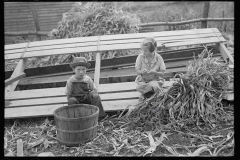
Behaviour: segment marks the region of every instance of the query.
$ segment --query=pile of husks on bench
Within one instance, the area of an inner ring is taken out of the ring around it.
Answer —
[[[133,33],[138,33],[139,31],[140,17],[137,16],[137,14],[128,12],[116,7],[113,2],[88,2],[86,3],[76,2],[68,12],[64,14],[62,20],[58,23],[58,27],[52,30],[48,35],[48,39],[62,39],[80,37],[84,37],[106,35],[122,34]],[[106,51],[101,54],[101,59],[108,58],[112,58],[115,56],[119,56],[131,54],[131,52],[123,51]],[[75,56],[79,56],[79,55],[83,56],[89,60],[94,60],[95,58],[94,54],[90,52],[85,54],[86,53],[75,54]],[[62,56],[64,57],[61,63],[71,63],[71,55],[67,56]]]
[[[234,119],[232,114],[225,111],[222,102],[222,95],[226,90],[231,77],[229,70],[228,65],[224,63],[218,63],[217,58],[213,58],[212,53],[205,48],[200,55],[198,59],[194,59],[188,66],[188,70],[186,74],[178,75],[179,77],[175,84],[168,89],[161,90],[141,104],[139,104],[131,109],[123,116],[120,118],[126,120],[130,124],[128,129],[135,129],[143,131],[156,131],[160,129],[162,125],[170,124],[176,127],[189,127],[196,124],[198,128],[202,130],[207,128],[207,130],[215,128],[215,126],[222,122]]]

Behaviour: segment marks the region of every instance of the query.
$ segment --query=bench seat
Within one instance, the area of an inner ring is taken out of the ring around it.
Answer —
[[[45,116],[49,116],[53,115],[53,111],[58,108],[67,105],[67,100],[66,96],[64,92],[65,87],[58,88],[38,89],[32,90],[18,91],[10,92],[6,92],[5,97],[5,119],[19,118],[34,117]],[[126,82],[122,83],[100,84],[99,87],[99,93],[102,100],[103,107],[106,112],[114,111],[118,111],[122,110],[129,105],[133,105],[138,103],[138,99],[140,95],[140,93],[136,91],[136,82]],[[165,81],[164,87],[168,87],[172,85],[174,81]]]

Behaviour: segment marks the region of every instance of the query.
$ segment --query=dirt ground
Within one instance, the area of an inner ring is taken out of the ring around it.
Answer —
[[[144,156],[148,157],[157,156],[163,157],[180,156],[234,156],[234,128],[233,119],[229,119],[225,122],[221,123],[211,130],[200,130],[197,126],[187,127],[182,127],[181,129],[167,128],[162,127],[159,131],[159,133],[143,132],[136,130],[132,130],[126,129],[124,122],[118,121],[118,119],[120,112],[116,113],[108,113],[108,117],[98,123],[98,132],[94,139],[78,146],[74,147],[68,147],[59,143],[56,138],[57,136],[56,125],[53,117],[20,119],[14,120],[5,120],[4,153],[6,157],[17,156],[17,140],[22,139],[23,143],[23,152],[24,156],[34,157],[42,153],[50,152],[55,156],[65,156],[69,157],[74,156],[123,156]],[[233,106],[227,108],[229,111],[233,110]],[[152,136],[153,141],[150,140]]]

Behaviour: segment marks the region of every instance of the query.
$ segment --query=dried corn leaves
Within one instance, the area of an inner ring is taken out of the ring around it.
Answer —
[[[161,90],[145,101],[135,106],[130,106],[128,112],[125,111],[119,114],[107,118],[103,121],[99,123],[97,135],[93,140],[75,147],[67,147],[58,143],[56,139],[56,129],[52,121],[45,120],[41,126],[31,124],[31,127],[27,124],[23,126],[15,122],[12,126],[5,126],[4,151],[6,156],[16,156],[16,142],[19,138],[23,139],[24,156],[31,156],[38,155],[43,152],[46,153],[51,152],[56,156],[232,156],[234,153],[233,106],[227,106],[222,104],[222,95],[225,91],[228,83],[232,79],[229,75],[227,64],[217,63],[217,58],[212,58],[212,54],[206,48],[199,56],[199,58],[194,60],[188,67],[188,72],[184,75],[178,75],[179,79],[172,87]]]
[[[124,11],[120,8],[115,7],[114,2],[88,2],[84,4],[80,2],[76,2],[72,7],[69,12],[63,14],[63,18],[58,24],[57,29],[53,29],[48,35],[48,39],[61,39],[79,37],[83,37],[105,35],[123,34],[132,33],[138,33],[139,29],[138,26],[140,23],[140,18],[135,14],[128,12]],[[126,55],[131,55],[133,51],[106,51],[101,53],[101,59],[110,58]],[[76,56],[82,56],[90,60],[95,60],[95,54],[91,52],[87,52],[89,53],[85,53],[73,54]],[[71,55],[64,55],[61,59],[60,63],[71,63]]]
[[[129,33],[133,33],[138,32],[138,24],[140,23],[140,19],[134,14],[128,13],[129,12],[124,12],[120,9],[116,9],[113,2],[89,2],[83,5],[81,2],[77,2],[72,6],[71,10],[63,15],[63,19],[58,24],[58,28],[51,31],[48,35],[49,39],[58,39],[78,37],[94,36],[101,35],[116,34]]]

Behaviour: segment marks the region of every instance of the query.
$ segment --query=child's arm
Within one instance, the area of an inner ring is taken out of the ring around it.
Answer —
[[[162,77],[164,76],[164,73],[166,69],[166,67],[162,57],[160,56],[159,55],[158,63],[160,63],[160,66],[158,71],[153,71],[155,70],[148,71],[148,74],[151,74]]]
[[[72,82],[69,80],[71,79],[69,79],[66,84],[65,91],[66,96],[67,94],[67,99],[71,98],[72,92]]]
[[[97,98],[99,96],[98,93],[97,89],[92,79],[90,78],[89,82],[90,90],[93,91],[93,95],[92,93],[93,98]]]
[[[147,70],[145,69],[141,69],[142,63],[141,65],[140,55],[138,55],[138,56],[135,63],[135,68],[138,75],[141,75],[147,73]]]
[[[90,77],[89,82],[90,90],[93,91],[97,92],[97,89],[92,79]]]

